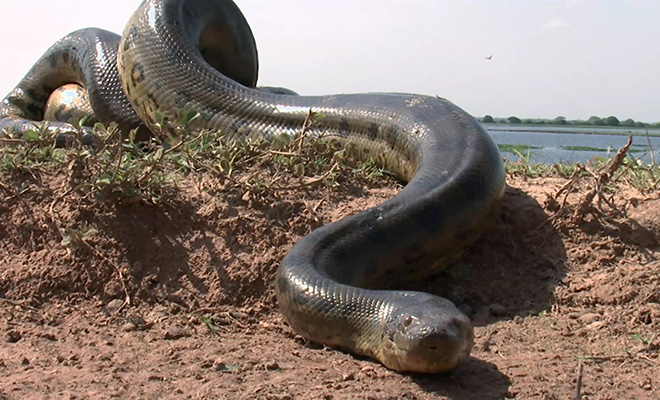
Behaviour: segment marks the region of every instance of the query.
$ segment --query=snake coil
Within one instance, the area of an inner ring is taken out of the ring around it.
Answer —
[[[504,189],[504,170],[498,150],[480,124],[465,112],[443,98],[404,94],[349,94],[307,97],[255,89],[258,68],[256,47],[250,28],[237,6],[231,0],[145,0],[128,22],[122,37],[97,29],[85,29],[71,33],[51,47],[0,105],[0,128],[21,134],[43,118],[48,98],[58,87],[73,83],[85,88],[94,116],[101,122],[117,121],[124,130],[143,124],[146,128],[176,120],[176,109],[199,111],[198,127],[218,130],[231,136],[268,138],[282,134],[296,136],[310,110],[326,115],[314,124],[308,134],[328,136],[355,146],[360,154],[380,161],[384,167],[408,182],[398,195],[378,206],[317,229],[295,244],[283,259],[277,273],[275,286],[281,311],[294,330],[305,338],[374,358],[395,371],[437,372],[451,370],[467,359],[473,344],[473,330],[469,320],[450,301],[427,293],[386,289],[396,281],[423,278],[444,267],[479,236],[496,211]],[[75,129],[65,122],[52,122],[48,129],[65,132]]]

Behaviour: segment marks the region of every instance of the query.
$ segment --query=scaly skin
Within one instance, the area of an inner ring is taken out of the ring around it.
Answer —
[[[448,300],[425,293],[384,289],[396,282],[422,278],[440,270],[472,243],[492,220],[504,191],[504,169],[497,148],[476,119],[443,98],[403,94],[361,94],[305,97],[255,89],[257,73],[256,47],[248,24],[236,6],[228,0],[145,0],[128,23],[119,46],[118,69],[124,91],[140,119],[153,130],[158,123],[176,121],[176,109],[199,111],[196,128],[216,129],[237,138],[256,137],[269,138],[282,134],[296,136],[310,110],[325,116],[315,121],[307,134],[339,139],[357,156],[373,158],[409,184],[395,197],[378,206],[317,229],[294,245],[280,264],[275,285],[281,311],[295,331],[308,339],[377,359],[387,367],[399,371],[438,372],[451,370],[467,359],[473,344],[473,331],[469,320]],[[8,119],[26,118],[26,113],[16,112],[7,117],[6,106],[0,126]]]

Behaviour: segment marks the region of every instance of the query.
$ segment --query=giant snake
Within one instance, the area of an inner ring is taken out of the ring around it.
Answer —
[[[468,359],[473,343],[473,329],[469,319],[447,299],[421,292],[389,290],[394,283],[426,277],[444,268],[481,234],[496,212],[504,189],[504,169],[498,150],[481,125],[467,113],[443,98],[409,94],[346,94],[310,97],[282,94],[255,88],[258,68],[256,46],[250,28],[237,6],[231,0],[145,0],[129,21],[121,37],[92,27],[71,33],[52,46],[0,104],[0,129],[19,136],[44,119],[45,106],[51,93],[71,82],[84,88],[95,118],[104,123],[116,121],[124,132],[140,124],[152,131],[177,121],[177,110],[193,110],[199,113],[196,128],[214,129],[237,138],[253,137],[270,138],[281,134],[296,136],[311,111],[325,115],[310,126],[307,134],[328,137],[351,145],[361,157],[374,159],[408,184],[395,197],[378,206],[321,227],[300,240],[288,251],[277,272],[275,286],[280,310],[295,332],[310,340],[376,359],[396,371],[438,372],[451,370]],[[50,122],[46,128],[63,134],[77,129],[66,122]]]

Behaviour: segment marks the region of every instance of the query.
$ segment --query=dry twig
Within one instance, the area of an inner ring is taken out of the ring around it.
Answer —
[[[580,223],[589,210],[591,209],[593,200],[597,197],[597,207],[599,210],[601,201],[606,201],[603,192],[604,187],[611,181],[616,171],[622,164],[626,154],[632,143],[632,135],[630,135],[626,144],[618,150],[611,164],[605,170],[605,171],[598,174],[591,173],[595,180],[595,184],[591,190],[586,194],[579,204],[571,219],[573,223]]]
[[[583,363],[580,359],[579,363],[576,381],[576,387],[575,391],[574,400],[580,400],[581,398],[581,392],[583,373]]]

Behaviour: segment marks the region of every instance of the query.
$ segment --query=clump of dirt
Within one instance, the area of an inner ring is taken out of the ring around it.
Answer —
[[[660,198],[656,191],[643,192],[622,181],[610,183],[614,195],[607,211],[592,207],[577,221],[574,212],[591,187],[587,181],[575,183],[565,197],[555,196],[570,178],[558,175],[533,177],[510,174],[502,210],[494,226],[449,269],[433,279],[413,284],[413,288],[449,297],[471,318],[476,328],[476,341],[470,362],[448,375],[397,374],[371,361],[303,341],[282,321],[274,297],[273,278],[280,260],[294,242],[321,225],[379,203],[397,194],[398,183],[382,174],[349,173],[346,166],[328,180],[330,168],[312,178],[304,174],[287,174],[275,163],[259,163],[259,168],[278,182],[277,189],[244,185],[254,177],[247,170],[226,180],[216,174],[177,175],[176,189],[168,200],[156,205],[143,202],[99,202],[81,193],[67,191],[71,171],[34,169],[5,175],[0,181],[0,358],[0,398],[161,398],[294,399],[431,399],[572,398],[580,377],[582,398],[660,398],[660,261]]]

